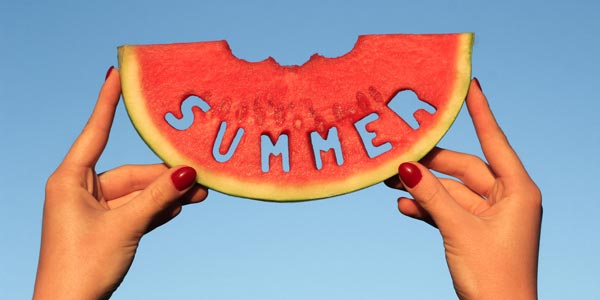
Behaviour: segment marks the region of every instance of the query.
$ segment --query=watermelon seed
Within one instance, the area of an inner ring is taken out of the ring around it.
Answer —
[[[258,125],[262,125],[264,122],[266,115],[265,110],[262,106],[261,104],[261,100],[257,98],[257,99],[254,100],[253,106],[255,123]]]
[[[356,94],[355,99],[356,97],[356,102],[357,106],[361,112],[363,112],[369,110],[369,100],[367,96],[363,93],[360,91],[359,90]]]
[[[302,119],[298,116],[296,116],[294,120],[294,126],[296,129],[300,129],[302,126]]]
[[[229,112],[231,108],[231,103],[232,101],[230,97],[226,97],[218,104],[217,111],[222,115],[227,115]]]
[[[337,120],[341,120],[344,116],[344,109],[342,105],[338,103],[334,103],[332,107],[333,114],[336,119]]]
[[[277,126],[282,126],[285,120],[286,112],[284,106],[281,104],[277,105],[273,105],[273,113],[274,121]]]
[[[376,102],[380,103],[384,102],[383,96],[382,95],[374,86],[370,86],[368,89],[370,95]]]
[[[238,122],[238,123],[242,123],[247,117],[248,113],[248,108],[247,104],[243,103],[236,112],[236,118]]]

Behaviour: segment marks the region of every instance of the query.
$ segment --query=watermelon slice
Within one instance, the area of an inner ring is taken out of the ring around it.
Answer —
[[[250,62],[234,57],[226,41],[152,45],[127,45],[119,47],[118,52],[124,101],[129,115],[137,131],[153,151],[169,165],[188,164],[198,170],[197,182],[220,192],[247,198],[275,201],[296,201],[323,198],[350,192],[375,184],[395,174],[400,163],[420,159],[438,143],[458,114],[467,92],[470,80],[473,33],[420,35],[402,34],[360,36],[352,50],[343,56],[329,59],[315,54],[304,65],[282,66],[271,58],[258,62]],[[395,96],[409,90],[415,93],[416,101],[426,109],[417,109],[413,115],[419,125],[412,126],[403,117]]]

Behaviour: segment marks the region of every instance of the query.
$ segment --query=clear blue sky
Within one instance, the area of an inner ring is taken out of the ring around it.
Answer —
[[[108,66],[116,64],[116,46],[133,43],[159,43],[227,39],[236,55],[252,61],[272,56],[284,64],[302,64],[314,51],[332,57],[349,51],[359,33],[413,33],[476,32],[472,73],[478,77],[502,126],[544,194],[544,219],[540,252],[539,286],[541,299],[597,299],[600,263],[599,217],[600,195],[597,185],[600,101],[598,94],[600,59],[600,6],[597,1],[347,1],[307,0],[288,5],[280,1],[217,2],[175,1],[97,1],[95,5],[84,1],[2,1],[0,5],[0,166],[0,299],[25,299],[31,296],[37,261],[45,180],[61,159],[87,119]],[[321,201],[281,205],[234,198],[213,192],[203,204],[187,207],[177,219],[145,237],[132,268],[114,298],[129,299],[455,299],[438,232],[424,224],[398,214],[395,199],[402,194],[379,185],[349,195]],[[154,163],[159,161],[137,135],[120,105],[107,150],[99,164],[99,171],[130,163]],[[463,152],[480,153],[465,110],[440,145]]]

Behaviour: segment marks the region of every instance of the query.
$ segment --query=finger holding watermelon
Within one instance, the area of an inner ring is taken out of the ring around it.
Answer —
[[[132,262],[141,238],[144,234],[169,221],[181,211],[182,205],[203,201],[207,194],[207,189],[194,184],[197,174],[193,168],[185,166],[169,168],[163,164],[147,165],[125,165],[98,175],[95,171],[95,165],[106,146],[116,107],[121,94],[119,72],[111,67],[101,90],[95,109],[85,127],[60,165],[47,181],[40,254],[34,293],[34,299],[108,299],[124,278]]]
[[[471,83],[466,103],[487,162],[475,156],[437,148],[419,162],[402,163],[399,168],[400,185],[390,180],[386,183],[393,187],[401,187],[410,193],[415,199],[401,197],[397,202],[401,213],[424,221],[438,228],[443,238],[447,261],[456,291],[460,299],[537,299],[537,267],[542,210],[540,191],[527,172],[494,118],[476,78]],[[457,179],[437,178],[428,169],[448,175]]]

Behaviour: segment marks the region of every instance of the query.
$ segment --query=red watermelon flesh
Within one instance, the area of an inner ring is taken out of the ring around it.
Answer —
[[[462,106],[470,82],[472,33],[457,34],[406,35],[402,34],[360,36],[351,52],[336,58],[326,58],[316,54],[301,66],[281,66],[272,58],[259,62],[250,62],[234,57],[226,41],[154,45],[128,45],[119,47],[119,60],[124,101],[132,122],[146,143],[169,165],[191,165],[198,171],[198,182],[221,192],[242,197],[276,201],[297,201],[328,197],[349,192],[375,184],[395,174],[399,164],[404,161],[418,160],[434,147],[449,128]],[[425,107],[433,107],[432,113],[419,108],[414,114],[419,126],[413,130],[390,104],[395,95],[406,90],[413,91]]]

